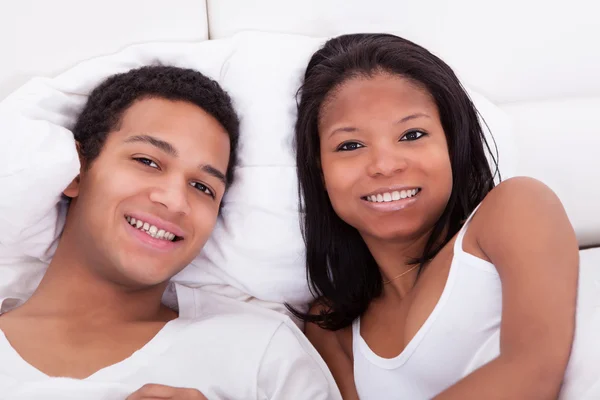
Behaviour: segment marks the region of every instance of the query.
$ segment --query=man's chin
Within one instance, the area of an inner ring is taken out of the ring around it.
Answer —
[[[141,289],[148,288],[166,283],[174,276],[185,268],[193,259],[181,259],[175,260],[171,257],[154,257],[136,252],[126,251],[121,253],[116,271],[119,276],[120,283],[124,286]]]
[[[173,275],[163,270],[154,270],[151,268],[147,268],[143,270],[127,268],[122,270],[119,277],[115,283],[131,290],[138,290],[149,289],[157,286],[166,285]]]

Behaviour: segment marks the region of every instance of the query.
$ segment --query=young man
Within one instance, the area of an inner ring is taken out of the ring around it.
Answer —
[[[37,290],[27,302],[0,316],[0,398],[55,398],[116,399],[341,399],[327,367],[293,324],[276,313],[180,286],[175,287],[178,305],[174,310],[160,303],[169,279],[196,258],[215,226],[224,192],[231,181],[235,164],[239,122],[227,94],[215,82],[194,71],[154,65],[111,77],[93,91],[73,130],[81,160],[80,175],[63,191],[70,201],[65,227],[55,254]]]

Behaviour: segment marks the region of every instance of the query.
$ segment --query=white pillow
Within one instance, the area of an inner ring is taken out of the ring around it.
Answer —
[[[304,307],[311,299],[306,280],[303,244],[298,216],[297,182],[292,142],[296,113],[296,94],[309,59],[325,40],[302,36],[248,32],[228,39],[190,44],[149,44],[134,46],[117,54],[84,62],[54,79],[34,79],[0,104],[0,186],[3,191],[0,201],[0,244],[13,255],[27,255],[47,262],[51,257],[64,220],[61,216],[64,209],[56,206],[63,188],[77,175],[79,165],[70,129],[89,92],[108,75],[143,65],[160,63],[195,68],[215,79],[230,93],[241,118],[240,161],[235,181],[224,201],[223,216],[201,254],[172,280],[195,287],[202,287],[230,296],[244,299],[255,298],[273,304],[289,303]],[[500,150],[503,179],[514,174],[514,154],[509,120],[501,110],[477,93],[469,92],[492,131]],[[6,266],[14,276],[27,267]]]

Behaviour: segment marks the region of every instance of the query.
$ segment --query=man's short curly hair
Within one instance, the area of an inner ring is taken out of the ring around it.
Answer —
[[[81,157],[90,165],[99,155],[108,134],[118,127],[124,113],[135,101],[148,98],[162,98],[168,100],[189,102],[198,106],[212,116],[222,125],[229,135],[231,152],[226,175],[228,186],[233,180],[233,173],[237,160],[237,146],[239,138],[239,119],[233,107],[231,99],[218,83],[195,70],[168,66],[147,66],[111,76],[93,90],[77,121],[73,131],[75,138],[79,143]]]

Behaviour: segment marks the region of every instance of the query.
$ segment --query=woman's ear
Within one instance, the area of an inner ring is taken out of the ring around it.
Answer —
[[[63,192],[64,195],[70,198],[74,198],[78,196],[80,187],[80,180],[82,172],[85,168],[85,161],[82,156],[81,152],[80,143],[76,141],[76,147],[80,162],[80,172],[71,182]]]

